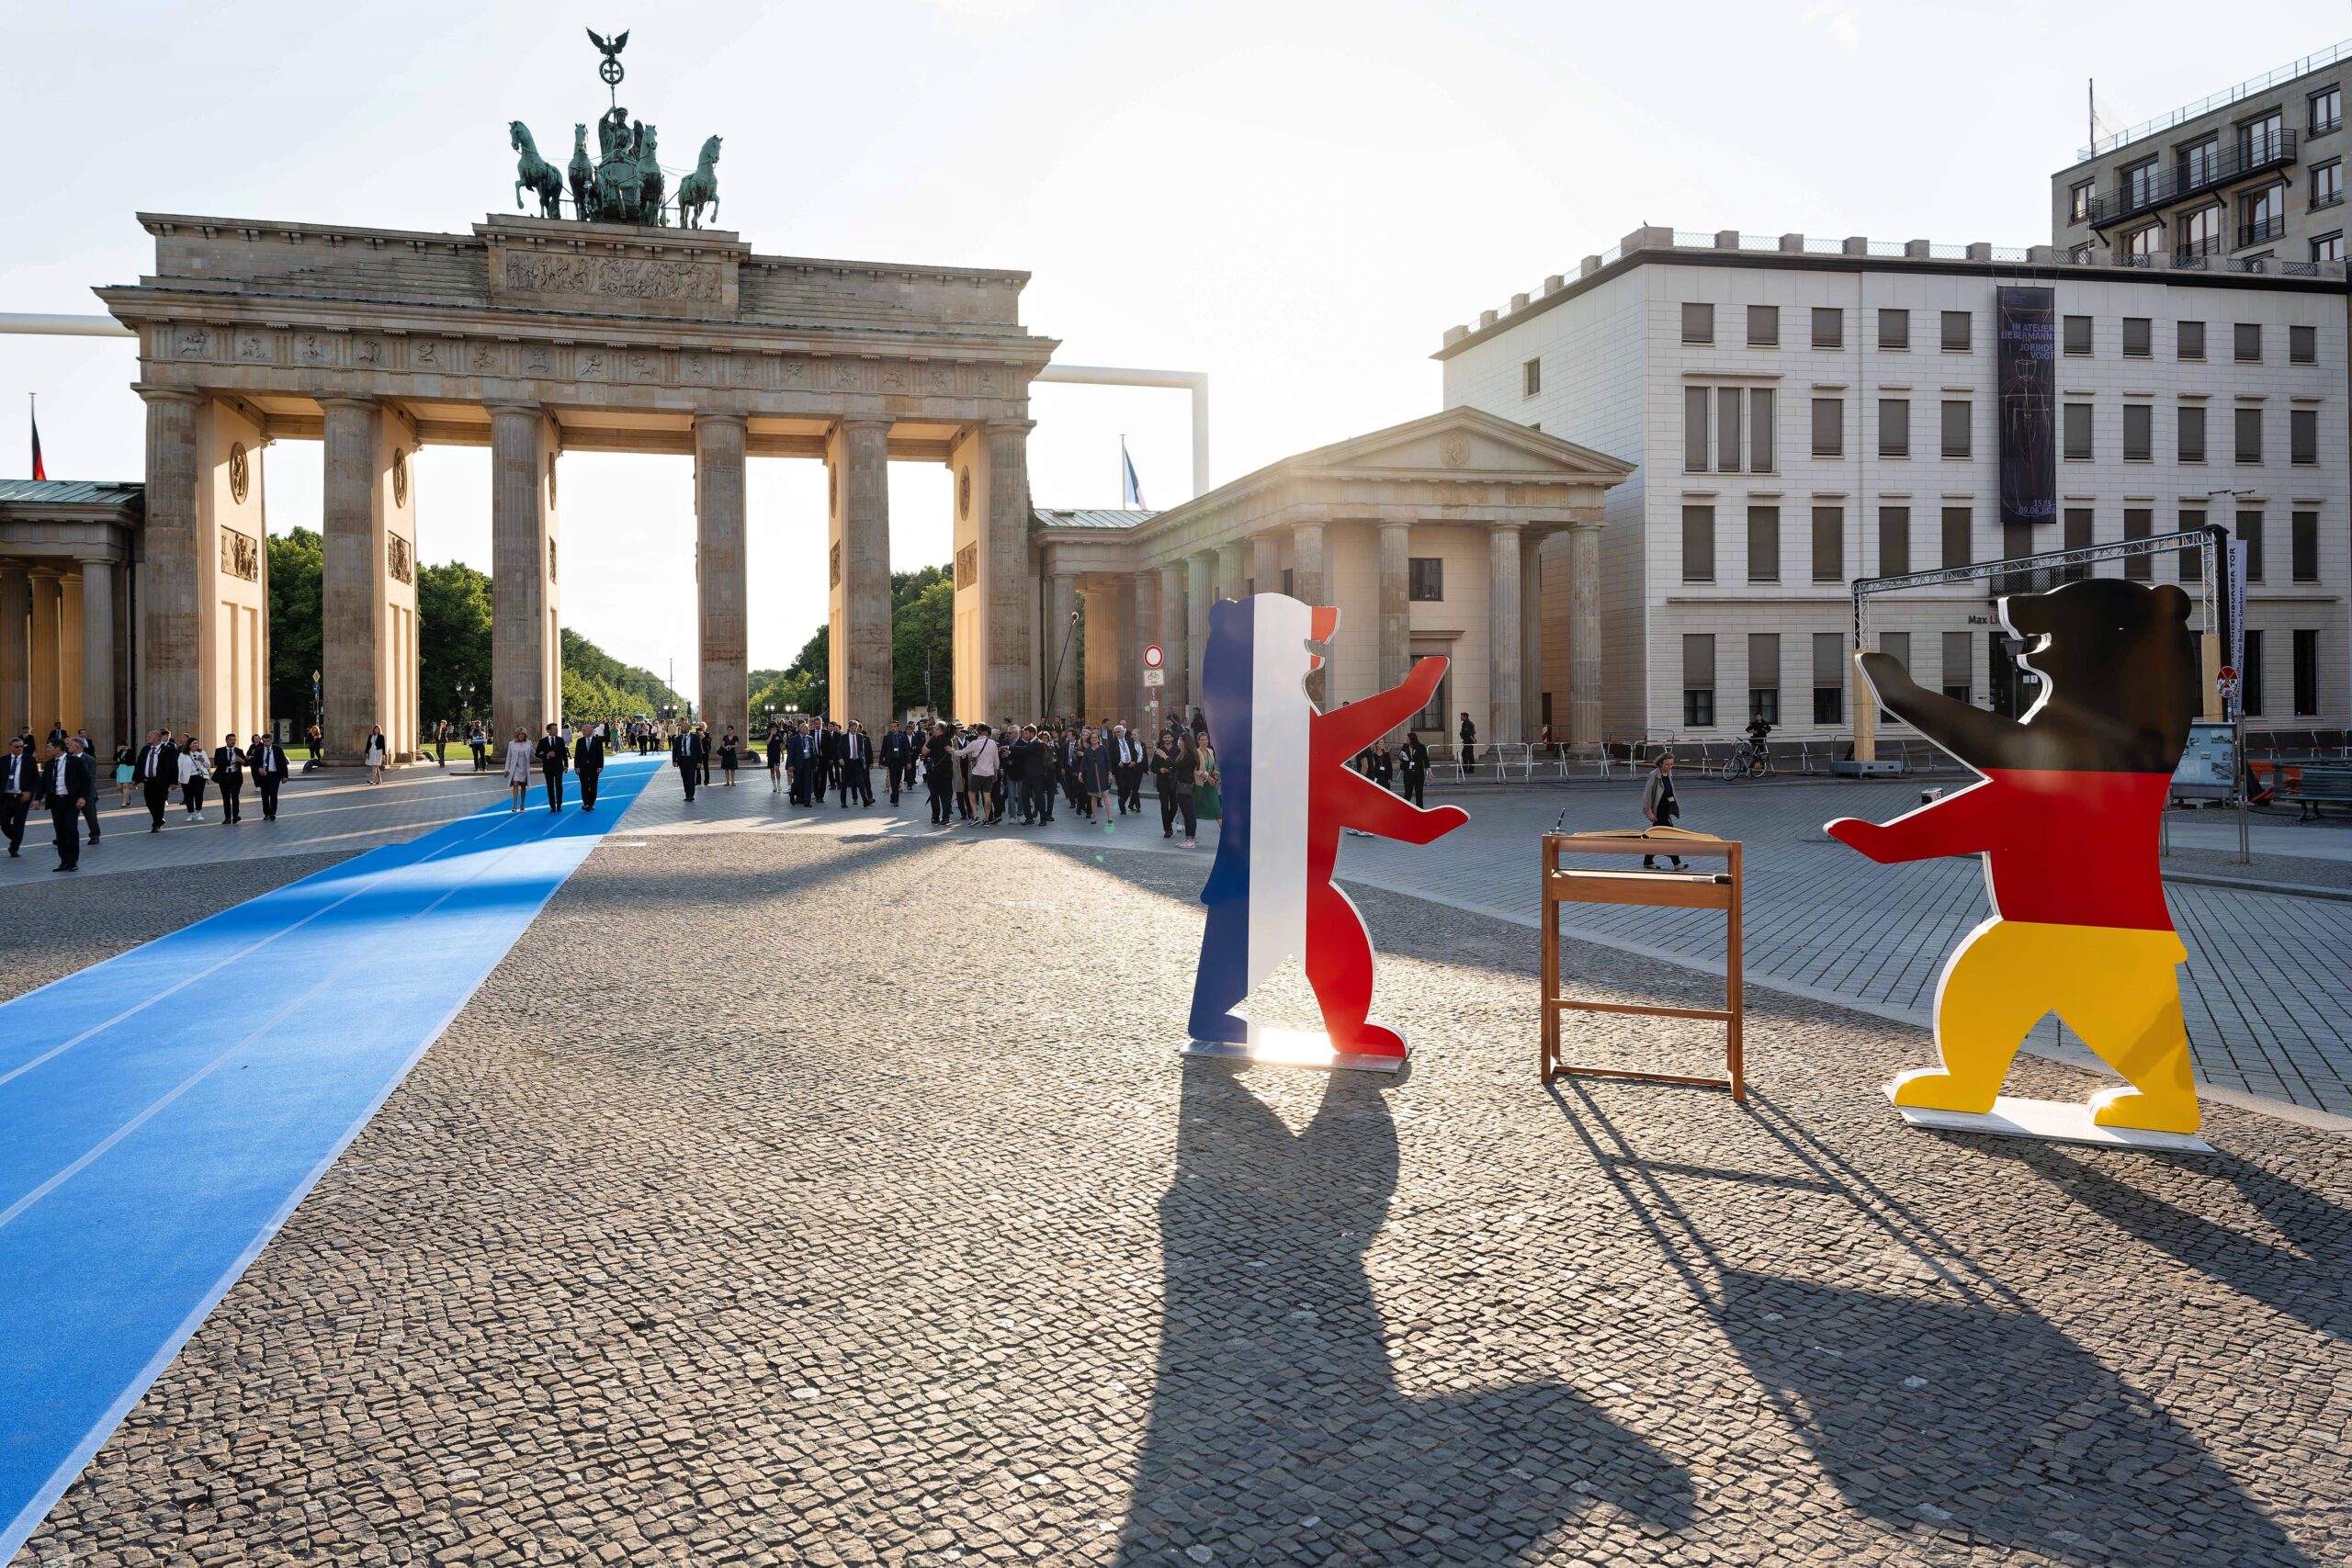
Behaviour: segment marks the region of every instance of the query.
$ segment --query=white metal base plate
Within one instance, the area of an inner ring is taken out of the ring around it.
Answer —
[[[1250,1044],[1191,1040],[1184,1046],[1182,1055],[1256,1064],[1396,1074],[1405,1069],[1408,1057],[1334,1052],[1324,1036],[1277,1030],[1267,1039]]]
[[[2007,1097],[1997,1097],[1990,1112],[1973,1113],[1897,1106],[1898,1113],[1907,1124],[1939,1130],[2103,1146],[2179,1152],[2212,1152],[2212,1145],[2196,1135],[2097,1125],[2087,1104]]]

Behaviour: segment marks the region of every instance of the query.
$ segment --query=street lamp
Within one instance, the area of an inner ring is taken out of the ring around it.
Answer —
[[[322,699],[320,671],[315,668],[311,673],[313,722],[312,728],[317,737],[311,749],[310,767],[314,768],[321,762],[320,753],[324,746]]]

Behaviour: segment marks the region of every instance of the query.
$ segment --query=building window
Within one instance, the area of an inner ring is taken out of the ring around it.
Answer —
[[[2316,363],[2316,328],[2309,325],[2294,325],[2290,327],[2290,364],[2311,365]]]
[[[2126,195],[2128,205],[2134,209],[2154,205],[2161,194],[2161,159],[2152,156],[2139,161],[2120,171],[2119,184]]]
[[[2297,629],[2292,632],[2292,713],[2297,716],[2314,716],[2318,711],[2318,631],[2314,629]]]
[[[1817,349],[1838,349],[1842,347],[1842,309],[1816,307],[1811,310],[1811,346]]]
[[[1408,561],[1408,602],[1437,603],[1443,601],[1443,561],[1442,558],[1410,558]]]
[[[1747,581],[1752,583],[1774,583],[1781,581],[1781,513],[1778,505],[1751,504],[1747,509]]]
[[[1812,581],[1817,583],[1836,583],[1845,581],[1843,508],[1836,505],[1815,505],[1812,510]]]
[[[2313,211],[2339,205],[2343,199],[2343,191],[2341,161],[2337,159],[2315,165],[2311,172],[2310,205]]]
[[[2317,410],[2309,408],[2290,409],[2290,462],[2295,465],[2306,466],[2317,464]]]
[[[1965,400],[1942,401],[1941,406],[1941,452],[1943,457],[1964,458],[1971,455],[1971,402]]]
[[[1965,310],[1946,310],[1941,312],[1941,348],[1948,352],[1968,352],[1972,345],[1972,312]]]
[[[1714,311],[1712,303],[1685,302],[1681,306],[1681,341],[1687,344],[1712,344],[1714,341]]]
[[[1965,631],[1941,633],[1941,694],[1953,701],[1969,704],[1973,697],[1973,634]]]
[[[2233,325],[2234,359],[2241,363],[2260,363],[2262,356],[2262,328],[2259,322],[2240,322]]]
[[[1759,716],[1769,725],[1778,726],[1781,721],[1780,692],[1781,682],[1781,636],[1777,633],[1750,633],[1747,637],[1748,674],[1748,704],[1752,716]]]
[[[2310,95],[2309,134],[2315,136],[2329,133],[2338,129],[2341,122],[2341,98],[2339,85],[2332,85]]]
[[[1523,396],[1532,398],[1541,392],[1541,362],[1539,357],[1530,359],[1524,362],[1522,368]]]
[[[2317,511],[2296,510],[2290,513],[2290,569],[2292,580],[2297,582],[2316,582],[2319,579],[2319,527]]]
[[[2313,238],[2310,243],[2311,259],[2315,262],[2342,262],[2346,256],[2343,231],[2337,230]]]
[[[2206,357],[2205,336],[2205,323],[2200,321],[2178,321],[2177,324],[2177,357],[2185,361],[2201,361]]]
[[[2148,539],[2153,534],[2153,510],[2145,507],[2127,507],[2124,512],[2123,537],[2127,541]],[[2154,556],[2144,554],[2124,558],[2123,575],[2127,580],[2147,581],[2153,579]]]
[[[2242,713],[2248,716],[2259,716],[2263,711],[2264,698],[2262,674],[2263,671],[2263,632],[2249,628],[2244,634],[2244,665],[2240,671],[2240,706]]]
[[[1815,398],[1812,402],[1812,454],[1815,457],[1838,457],[1842,456],[1842,399]]]
[[[1686,504],[1682,509],[1682,580],[1687,582],[1711,582],[1714,581],[1715,542],[1715,508],[1707,504]]]
[[[2223,233],[2224,209],[2216,203],[2199,208],[2184,216],[2179,221],[2179,242],[2176,252],[2183,261],[2191,261],[2216,254],[2224,248]]]
[[[2152,322],[2150,318],[2122,318],[2122,355],[2127,358],[2148,358],[2152,356]]]
[[[1814,697],[1814,721],[1815,725],[1835,726],[1844,723],[1843,682],[1845,664],[1845,640],[1841,633],[1813,633]]]
[[[2199,583],[2203,581],[2203,554],[2201,546],[2193,543],[2182,547],[2178,553],[2177,569],[2178,581],[2184,584]],[[2178,513],[2177,528],[2184,532],[2204,529],[2208,515],[2203,508],[2182,508]]]
[[[1715,638],[1713,634],[1685,634],[1682,639],[1683,667],[1683,724],[1685,728],[1710,728],[1715,724],[1714,703],[1715,671],[1714,666]]]
[[[2279,237],[2284,231],[2283,211],[2285,186],[2271,185],[2241,197],[2239,203],[2241,221],[2237,243],[2241,247],[2265,243]]]
[[[2275,109],[2238,125],[2237,143],[2241,156],[2240,168],[2249,170],[2274,160],[2280,155],[2283,148],[2283,114]]]
[[[2209,135],[2180,149],[2178,156],[2182,194],[2191,193],[2215,182],[2220,175],[2219,136]]]
[[[2149,224],[2134,231],[2127,236],[2124,246],[2124,265],[2147,265],[2162,250],[2162,227],[2157,224]]]
[[[1752,389],[1748,399],[1751,472],[1769,473],[1774,470],[1774,392],[1768,389]]]
[[[2063,318],[2063,353],[2072,356],[2089,356],[2093,352],[2093,319],[2087,315],[2067,315]]]
[[[2264,513],[2259,510],[2248,509],[2236,512],[2235,538],[2245,545],[2245,578],[2248,582],[2261,582],[2264,578]]]
[[[1703,472],[1709,468],[1710,449],[1709,423],[1712,398],[1708,389],[1702,387],[1685,388],[1685,470],[1690,472]]]
[[[1910,528],[1910,512],[1908,506],[1882,506],[1879,516],[1879,533],[1878,569],[1881,575],[1892,576],[1907,574],[1911,570]]]
[[[1878,346],[1882,351],[1907,349],[1909,345],[1909,310],[1881,308],[1877,312],[1877,328]]]
[[[1295,597],[1295,568],[1282,568],[1281,580],[1281,592],[1286,597]]]
[[[1946,570],[1972,565],[1972,511],[1969,506],[1943,506],[1940,520],[1940,568]]]
[[[1774,346],[1780,343],[1779,307],[1770,305],[1748,305],[1747,309],[1747,343],[1754,346]]]
[[[2062,455],[2066,460],[2087,461],[2093,457],[2093,408],[2089,403],[2070,402],[2063,405],[2062,417],[2063,434]]]
[[[2089,243],[2080,243],[2070,248],[2069,260],[2075,265],[2094,265],[2097,259],[2096,246]]]
[[[2096,188],[2096,179],[2076,183],[2069,188],[2069,221],[2079,223],[2088,221],[2091,212],[2091,200]]]
[[[1716,467],[1722,472],[1739,472],[1742,467],[1742,390],[1736,388],[1719,389]]]
[[[2035,526],[2029,523],[2004,520],[2002,524],[2002,544],[2000,558],[2006,560],[2018,559],[2036,554]],[[2037,587],[2030,571],[2005,573],[1997,581],[1996,592],[2002,594],[2030,592]]]
[[[2262,461],[2263,432],[2263,410],[2258,406],[2239,406],[2234,412],[2235,445],[2235,462],[2240,465],[2259,465]]]
[[[1907,458],[1910,449],[1909,414],[1910,405],[1907,399],[1881,399],[1878,405],[1878,455],[1883,458]]]
[[[2153,405],[2145,402],[2127,402],[2123,408],[2123,456],[2126,461],[2151,461],[2153,457]]]
[[[2177,425],[2178,461],[2185,464],[2203,464],[2206,460],[2206,407],[2200,403],[2182,403],[2177,408]]]

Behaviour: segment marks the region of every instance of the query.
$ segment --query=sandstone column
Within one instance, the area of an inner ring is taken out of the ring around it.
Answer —
[[[1295,525],[1293,531],[1293,596],[1310,605],[1327,607],[1325,569],[1325,525],[1319,523]],[[1309,672],[1305,688],[1317,707],[1328,707],[1329,648],[1320,648],[1327,662]]]
[[[199,721],[199,593],[197,512],[198,462],[196,431],[198,395],[183,389],[140,386],[146,412],[143,558],[140,578],[143,629],[141,650],[141,697],[138,722],[149,728],[191,728]],[[37,725],[45,732],[48,717],[36,715]]]
[[[115,644],[115,563],[102,557],[82,559],[81,632],[82,714],[95,756],[108,766],[118,739],[116,727],[116,694],[118,680]]]
[[[1187,667],[1185,707],[1170,706],[1170,713],[1188,717],[1192,707],[1199,706],[1204,687],[1204,663],[1209,635],[1209,609],[1215,598],[1216,554],[1204,550],[1187,557],[1184,601],[1187,614]]]
[[[1075,713],[1087,724],[1099,724],[1121,708],[1120,676],[1123,667],[1122,644],[1128,623],[1120,614],[1121,581],[1094,573],[1069,580],[1083,601],[1083,681],[1078,681],[1068,666],[1076,661],[1076,642],[1062,655],[1061,691],[1074,693]],[[1049,592],[1046,628],[1049,633],[1057,615]],[[1062,624],[1068,625],[1067,609],[1058,613]],[[1049,581],[1057,585],[1064,580],[1057,576]]]
[[[1025,444],[1033,422],[1000,421],[986,424],[989,485],[985,552],[988,558],[985,712],[974,716],[993,724],[1002,718],[1020,724],[1036,716],[1033,678],[1030,542],[1031,515]]]
[[[1601,743],[1603,716],[1600,595],[1600,536],[1603,524],[1597,520],[1572,522],[1569,528],[1568,568],[1570,596],[1569,639],[1570,684],[1567,739],[1577,747],[1592,747]]]
[[[1492,745],[1515,746],[1523,739],[1521,702],[1522,656],[1521,553],[1524,530],[1520,525],[1497,523],[1488,527],[1490,564],[1487,609],[1489,653],[1487,720],[1483,738]]]
[[[1378,533],[1379,690],[1391,690],[1405,680],[1410,665],[1409,551],[1410,524],[1381,523]],[[1400,735],[1411,727],[1409,721],[1396,733]]]
[[[1117,714],[1106,716],[1125,720],[1132,727],[1144,722],[1146,711],[1151,703],[1165,700],[1168,681],[1175,679],[1163,662],[1161,686],[1146,688],[1143,684],[1143,657],[1146,645],[1161,645],[1164,660],[1168,650],[1162,642],[1161,571],[1148,567],[1134,574],[1125,602],[1134,605],[1127,636],[1122,640],[1126,668],[1121,684],[1122,696]]]
[[[1188,565],[1182,562],[1159,568],[1159,642],[1162,648],[1165,682],[1159,690],[1159,717],[1164,718],[1185,710],[1193,692],[1192,682]]]
[[[1216,551],[1216,583],[1215,597],[1222,599],[1238,599],[1247,595],[1249,588],[1246,579],[1248,554],[1247,547],[1239,540],[1220,545]]]
[[[83,651],[82,582],[78,576],[62,570],[59,581],[60,593],[58,639],[58,705],[68,734],[78,732],[83,727]]]
[[[745,417],[729,412],[702,412],[694,418],[696,549],[698,708],[715,746],[731,728],[740,738],[749,734],[747,638],[748,600],[746,560]]]
[[[380,674],[389,667],[384,522],[377,449],[378,404],[371,399],[323,398],[323,453],[322,609],[322,697],[326,761],[353,765],[362,760],[371,726],[382,724],[389,739],[394,728]]]
[[[497,746],[502,747],[518,728],[532,736],[560,716],[560,674],[553,509],[554,446],[552,424],[536,404],[503,404],[492,407],[493,636],[492,709]]]
[[[1044,631],[1045,685],[1040,717],[1060,716],[1074,711],[1066,697],[1073,690],[1079,648],[1074,625],[1077,610],[1077,578],[1066,572],[1057,572],[1048,578]],[[1105,614],[1106,632],[1115,636],[1115,614]],[[1091,615],[1088,642],[1094,643]],[[1099,607],[1107,612],[1113,608],[1106,603]]]
[[[1523,533],[1521,564],[1521,739],[1532,741],[1541,733],[1544,679],[1542,626],[1543,547],[1545,536],[1531,529]]]
[[[23,567],[0,564],[0,730],[10,736],[32,730],[28,658],[30,647],[31,591],[29,580]]]
[[[60,678],[61,626],[62,615],[62,575],[54,568],[36,567],[30,572],[32,600],[30,671],[32,728],[38,739],[45,740],[50,732],[64,716]]]
[[[1279,593],[1283,591],[1282,571],[1280,563],[1281,545],[1279,536],[1271,531],[1263,531],[1251,537],[1250,581],[1252,592]]]
[[[1102,597],[1116,603],[1115,634],[1109,641],[1106,690],[1111,699],[1108,706],[1100,710],[1090,707],[1087,716],[1099,724],[1103,715],[1114,710],[1121,715],[1132,715],[1141,708],[1141,638],[1137,611],[1138,579],[1129,574],[1105,580],[1110,591]],[[1094,658],[1090,641],[1088,668],[1091,680],[1094,668]],[[1092,612],[1090,601],[1089,624],[1091,629]]]

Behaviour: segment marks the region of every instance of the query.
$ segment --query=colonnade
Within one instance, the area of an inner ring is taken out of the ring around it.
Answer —
[[[58,725],[71,733],[87,730],[95,749],[108,758],[118,739],[119,657],[117,641],[122,579],[114,555],[94,555],[60,560],[0,560],[0,728],[12,735],[29,731],[43,739]]]

